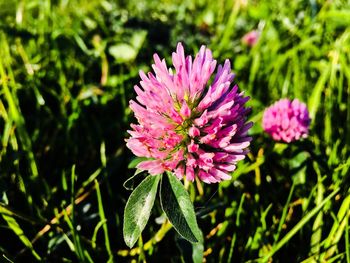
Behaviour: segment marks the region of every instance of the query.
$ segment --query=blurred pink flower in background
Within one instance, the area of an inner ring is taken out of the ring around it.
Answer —
[[[226,60],[224,64],[219,66],[211,84],[208,83],[213,74],[216,67],[216,61],[212,57],[212,52],[203,45],[194,59],[190,56],[185,57],[183,46],[179,43],[176,51],[172,55],[173,68],[168,69],[165,60],[161,60],[156,53],[154,57],[155,64],[152,65],[155,74],[140,72],[141,81],[140,86],[134,86],[137,94],[136,101],[130,100],[130,107],[134,112],[138,124],[131,124],[132,130],[128,131],[131,136],[127,141],[127,146],[136,156],[151,158],[142,162],[136,168],[146,170],[152,175],[160,174],[166,171],[173,171],[178,178],[185,176],[187,180],[193,181],[197,177],[207,183],[214,183],[231,178],[230,173],[236,169],[235,164],[247,154],[251,139],[246,133],[253,126],[251,122],[246,123],[247,115],[250,109],[244,106],[250,97],[244,97],[243,92],[238,92],[238,85],[231,85],[235,75],[231,71],[230,61]]]
[[[241,40],[242,40],[242,42],[246,45],[250,46],[250,47],[254,46],[257,42],[260,36],[260,34],[257,30],[253,30],[249,32],[244,35]]]
[[[266,109],[263,116],[263,129],[272,136],[273,139],[277,141],[283,141],[288,143],[307,137],[310,123],[310,120],[308,110],[305,104],[296,99],[292,101],[288,99],[281,99]]]

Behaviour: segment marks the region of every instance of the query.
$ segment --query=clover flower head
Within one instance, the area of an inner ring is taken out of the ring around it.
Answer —
[[[231,72],[230,60],[226,60],[224,65],[218,65],[215,76],[216,61],[212,57],[211,51],[204,46],[200,48],[199,53],[193,58],[185,55],[183,45],[179,43],[176,50],[172,55],[173,68],[168,69],[165,60],[161,60],[157,54],[154,55],[153,73],[146,74],[140,70],[141,81],[139,86],[134,86],[137,94],[136,101],[130,100],[130,106],[138,122],[137,124],[131,124],[132,130],[128,131],[131,136],[126,140],[127,146],[136,156],[151,158],[138,164],[137,169],[146,170],[152,175],[160,174],[166,171],[171,171],[179,178],[186,177],[186,179],[192,181],[197,177],[205,183],[214,183],[231,178],[230,173],[235,170],[237,162],[246,156],[251,139],[247,133],[253,123],[245,121],[250,110],[244,106],[249,98],[244,96],[243,92],[238,92],[238,85],[231,85],[235,75]]]
[[[279,141],[287,142],[288,143],[307,137],[310,123],[310,120],[308,110],[305,104],[301,102],[297,99],[292,100],[286,99],[281,99],[269,107],[264,111],[263,120],[263,128],[267,133],[271,135],[274,140]]]
[[[252,30],[244,35],[241,40],[245,45],[252,47],[256,44],[259,39],[260,35],[260,32],[256,30]]]

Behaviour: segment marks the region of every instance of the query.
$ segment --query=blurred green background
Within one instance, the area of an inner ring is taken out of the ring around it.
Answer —
[[[238,1],[218,0],[153,1],[139,0],[119,1],[83,0],[0,0],[0,262],[192,262],[350,262],[349,222],[350,212],[349,180],[350,110],[350,1],[332,1],[242,0]],[[154,52],[166,58],[170,66],[171,54],[180,40],[184,44],[186,53],[194,55],[203,43],[209,47],[220,65],[227,58],[231,60],[238,84],[251,98],[247,105],[253,107],[250,119],[256,123],[250,132],[254,138],[249,156],[239,164],[231,180],[215,185],[191,184],[189,189],[204,238],[204,244],[193,246],[182,239],[171,229],[164,229],[160,206],[156,203],[152,216],[137,246],[131,250],[125,246],[122,236],[123,209],[130,192],[123,187],[123,182],[134,174],[132,153],[125,146],[126,131],[134,119],[127,102],[136,96],[132,87],[139,82],[138,70],[150,71]],[[297,98],[307,103],[312,120],[309,139],[289,145],[275,143],[261,131],[261,119],[264,108],[280,98]],[[258,42],[252,47],[243,43],[241,38],[253,29],[261,33]]]

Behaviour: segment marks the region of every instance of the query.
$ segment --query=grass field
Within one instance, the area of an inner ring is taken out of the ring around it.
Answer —
[[[189,0],[184,1],[108,0],[0,0],[0,262],[203,262],[350,262],[350,2],[339,0],[328,1],[246,0],[229,1]],[[209,47],[220,65],[227,58],[231,60],[238,85],[251,98],[247,104],[253,109],[249,119],[255,123],[250,133],[253,138],[248,156],[232,175],[232,180],[216,184],[190,184],[188,188],[204,238],[203,244],[192,245],[180,237],[165,220],[157,200],[150,219],[136,246],[130,250],[123,241],[123,212],[130,193],[122,184],[134,174],[132,153],[126,148],[124,140],[134,116],[127,103],[136,96],[133,88],[140,80],[138,70],[150,71],[154,52],[169,61],[178,41],[182,42],[187,53],[194,55],[203,43]],[[291,144],[276,143],[262,130],[261,121],[264,109],[278,99],[287,97],[299,99],[307,104],[312,121],[308,138]],[[242,43],[241,38],[250,30],[258,30],[261,36],[253,48]]]

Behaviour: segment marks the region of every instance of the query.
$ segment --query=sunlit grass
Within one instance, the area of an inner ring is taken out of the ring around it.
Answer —
[[[153,215],[135,248],[129,250],[122,239],[122,221],[125,204],[130,193],[122,185],[135,171],[127,168],[133,157],[125,147],[126,131],[133,120],[127,101],[135,96],[133,86],[139,81],[138,69],[150,70],[152,55],[156,52],[168,60],[178,40],[189,50],[197,51],[205,43],[222,64],[225,58],[231,59],[239,87],[251,97],[249,104],[252,108],[250,119],[256,123],[252,129],[253,140],[250,153],[245,161],[239,164],[230,181],[216,185],[190,184],[188,188],[204,238],[204,257],[209,262],[350,262],[349,242],[350,96],[350,4],[343,1],[199,1],[77,1],[51,0],[10,1],[0,0],[0,237],[0,261],[11,262],[64,260],[68,262],[124,262],[133,259],[154,262],[171,259],[175,262],[192,259],[191,248],[178,237],[161,215],[160,204],[156,202]],[[260,124],[264,108],[282,97],[297,98],[307,103],[312,119],[310,135],[306,140],[288,145],[273,142],[263,131]],[[254,29],[260,32],[259,42],[251,48],[243,44],[240,37]]]

